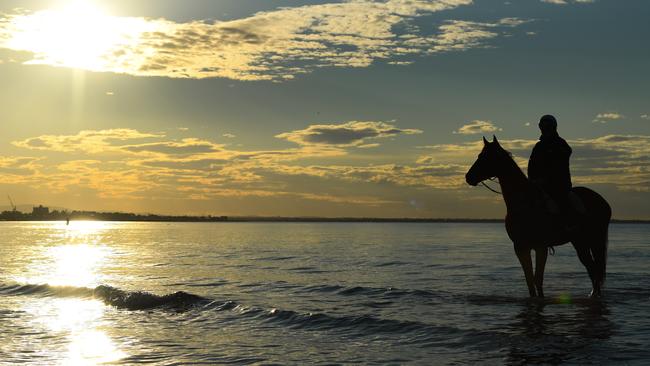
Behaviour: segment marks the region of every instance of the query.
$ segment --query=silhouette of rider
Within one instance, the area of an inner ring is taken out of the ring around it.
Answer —
[[[559,207],[560,212],[555,213],[560,214],[565,220],[568,219],[570,205],[569,202],[569,192],[571,191],[572,185],[569,167],[569,161],[572,153],[572,149],[564,139],[560,137],[557,131],[557,121],[553,115],[545,115],[540,119],[539,126],[542,133],[530,156],[528,167],[528,175],[530,180],[538,185]]]

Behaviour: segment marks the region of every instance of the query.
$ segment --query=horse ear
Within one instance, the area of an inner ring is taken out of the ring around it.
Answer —
[[[500,145],[498,141],[496,136],[494,134],[493,136],[493,143],[497,143],[495,144]]]
[[[489,142],[488,141],[483,135],[483,141],[485,146],[487,146]]]

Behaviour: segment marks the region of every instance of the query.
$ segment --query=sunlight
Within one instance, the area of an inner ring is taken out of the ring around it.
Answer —
[[[111,16],[91,1],[76,0],[67,3],[61,7],[12,17],[10,37],[5,46],[11,49],[32,52],[36,58],[28,63],[35,64],[46,64],[95,71],[102,71],[109,69],[119,72],[119,57],[114,54],[133,48],[138,44],[140,35],[150,27],[145,20],[134,18],[123,18]]]
[[[23,310],[35,317],[35,321],[55,332],[63,332],[68,333],[68,340],[67,353],[62,356],[63,365],[95,365],[118,361],[127,356],[117,346],[107,333],[99,328],[103,322],[103,318],[106,307],[101,301],[86,299],[67,299],[45,298],[28,304]],[[54,352],[66,352],[66,350],[58,348]]]
[[[92,235],[97,234],[102,231],[103,231],[112,224],[104,221],[71,221],[66,227],[66,234],[70,236],[77,237]]]
[[[73,336],[68,348],[69,352],[66,364],[71,365],[90,365],[101,364],[118,361],[126,356],[125,353],[116,348],[115,344],[107,334],[98,330],[90,330],[78,333]]]
[[[60,231],[61,239],[65,244],[44,247],[39,256],[33,259],[26,273],[14,278],[18,283],[41,284],[47,284],[53,286],[66,286],[95,288],[108,278],[102,269],[107,264],[112,252],[111,248],[101,244],[102,233],[112,224],[98,221],[73,221],[68,225],[62,224],[57,227]]]
[[[24,276],[18,276],[14,279],[19,283],[42,284],[47,284],[51,286],[60,286],[83,287],[93,288],[101,284],[103,277],[100,269],[105,263],[110,250],[106,248],[94,245],[82,244],[73,244],[53,247],[47,249],[43,254],[43,258],[37,261],[33,262],[28,274]]]
[[[65,286],[88,287],[95,287],[99,284],[98,277],[99,274],[97,270],[103,263],[106,256],[106,250],[103,248],[83,244],[81,245],[75,245],[52,248],[51,255],[54,261],[54,267],[50,278],[46,283],[54,285]]]

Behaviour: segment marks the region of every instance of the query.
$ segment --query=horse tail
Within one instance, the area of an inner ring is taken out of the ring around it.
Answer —
[[[579,194],[586,206],[587,210],[592,213],[590,216],[593,221],[593,230],[587,239],[592,243],[590,248],[591,254],[595,264],[595,279],[601,286],[605,283],[608,252],[608,244],[609,224],[611,219],[612,211],[611,207],[604,198],[592,190],[582,187],[576,187],[573,191]]]
[[[606,271],[608,255],[608,246],[609,242],[608,237],[608,225],[606,225],[600,233],[598,238],[596,238],[596,244],[592,250],[592,254],[595,261],[595,265],[597,270],[599,274],[599,281],[602,287],[604,285],[606,278]]]
[[[611,209],[607,204],[606,216],[606,220],[601,221],[600,227],[595,231],[594,240],[594,245],[591,249],[592,255],[594,259],[596,270],[598,274],[598,280],[601,286],[604,285],[606,278],[606,271],[608,255],[608,248],[609,242],[608,238],[609,234],[609,223],[611,216]]]

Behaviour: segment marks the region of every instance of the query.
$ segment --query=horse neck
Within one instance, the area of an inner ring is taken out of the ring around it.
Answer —
[[[512,158],[509,158],[504,166],[503,171],[497,176],[499,180],[504,200],[508,209],[511,210],[521,201],[521,194],[525,192],[528,187],[528,179]]]

